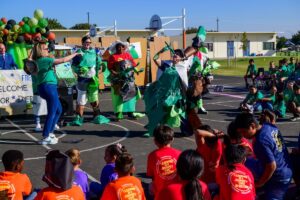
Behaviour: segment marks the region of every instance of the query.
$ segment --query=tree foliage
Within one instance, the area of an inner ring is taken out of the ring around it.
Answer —
[[[63,26],[58,20],[53,18],[54,19],[50,18],[46,18],[46,19],[48,22],[48,27],[50,30],[53,29],[65,29],[67,28]]]
[[[286,47],[285,43],[287,42],[287,37],[286,39],[283,35],[282,37],[277,37],[277,41],[276,48],[277,50],[281,50],[282,48]]]
[[[186,34],[195,33],[197,33],[198,29],[197,27],[188,27],[186,30]]]
[[[86,23],[80,23],[76,24],[69,29],[77,29],[75,30],[82,29],[80,30],[85,29],[90,29],[90,24]],[[98,25],[94,24],[92,25],[96,26]]]
[[[245,31],[242,35],[241,41],[242,43],[242,47],[243,51],[246,51],[248,47],[248,40],[246,32]]]
[[[300,31],[297,32],[297,33],[292,36],[291,41],[295,44],[300,45]]]

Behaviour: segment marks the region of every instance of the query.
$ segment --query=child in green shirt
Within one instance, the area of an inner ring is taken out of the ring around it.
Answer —
[[[292,119],[291,117],[291,121],[295,121],[300,119],[300,86],[296,84],[294,84],[293,88],[294,92],[294,96],[292,100],[289,102],[288,107],[289,109],[293,114],[294,115]]]
[[[255,60],[251,59],[250,58],[249,63],[245,76],[244,74],[245,85],[246,83],[246,88],[250,87],[249,86],[248,82],[248,78],[251,78],[252,80],[253,86],[254,84],[254,83],[257,73],[256,64],[255,66],[254,61]]]
[[[243,101],[240,106],[240,110],[248,112],[253,113],[253,111],[261,112],[262,110],[262,106],[261,101],[264,97],[264,96],[259,90],[258,92],[257,88],[253,85],[249,87],[249,93]]]

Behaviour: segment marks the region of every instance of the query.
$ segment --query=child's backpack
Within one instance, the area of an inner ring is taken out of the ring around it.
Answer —
[[[48,152],[46,156],[46,160],[45,173],[42,180],[48,184],[49,186],[64,190],[68,190],[72,187],[74,172],[73,166],[71,162],[69,157],[65,154],[61,152],[58,150],[52,150]]]

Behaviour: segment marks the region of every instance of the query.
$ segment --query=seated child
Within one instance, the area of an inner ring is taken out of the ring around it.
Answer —
[[[293,88],[294,92],[294,96],[290,102],[288,103],[288,107],[290,111],[291,112],[292,112],[294,116],[293,117],[292,119],[291,117],[291,121],[295,121],[300,119],[300,86],[296,84],[294,84]]]
[[[216,171],[216,175],[217,183],[220,189],[219,196],[219,200],[241,200],[239,199],[248,200],[255,200],[255,185],[253,176],[251,172],[244,164],[246,157],[247,152],[245,148],[241,145],[227,145],[224,151],[226,161],[225,165],[219,167]]]
[[[103,168],[101,172],[100,179],[100,183],[95,182],[91,182],[90,187],[91,193],[95,194],[96,196],[100,197],[106,186],[106,185],[112,181],[117,179],[118,177],[118,175],[115,170],[115,162],[118,157],[119,156],[123,153],[127,152],[127,149],[126,151],[125,146],[123,146],[120,144],[111,144],[113,145],[109,145],[105,150],[104,161],[105,159],[106,164]]]
[[[262,109],[266,109],[273,110],[273,106],[276,100],[276,96],[277,90],[276,86],[272,86],[270,92],[271,93],[265,96],[267,97],[265,97],[260,100],[261,102]]]
[[[69,156],[72,164],[73,164],[74,168],[74,184],[80,186],[85,195],[86,199],[89,199],[89,192],[88,177],[86,173],[79,168],[82,162],[81,158],[80,157],[80,153],[78,149],[72,148],[65,152],[65,154]]]
[[[256,64],[255,66],[254,61],[255,60],[251,59],[250,58],[249,63],[245,76],[244,74],[245,85],[246,83],[246,87],[247,89],[249,85],[248,82],[248,78],[251,78],[252,79],[252,83],[253,85],[257,74]]]
[[[196,199],[211,200],[211,198],[207,185],[203,182],[200,179],[202,172],[203,172],[204,164],[203,160],[197,151],[190,149],[191,150],[186,150],[181,153],[179,157],[176,165],[177,171],[178,176],[179,176],[178,180],[169,185],[160,192],[155,200],[187,200]]]
[[[240,105],[240,109],[243,111],[251,113],[256,112],[261,112],[262,110],[262,108],[260,100],[264,97],[262,93],[259,90],[258,92],[257,88],[253,85],[249,87],[249,92],[246,97]]]
[[[70,159],[67,155],[62,153],[58,150],[52,150],[47,153],[46,158],[46,162],[45,173],[43,177],[43,181],[47,183],[48,187],[45,188],[38,192],[37,196],[36,196],[35,200],[58,199],[85,200],[85,196],[80,186],[73,184],[73,178],[74,170]]]
[[[106,186],[102,195],[101,200],[120,200],[118,199],[127,200],[135,199],[140,200],[146,200],[143,188],[140,180],[137,178],[131,175],[135,170],[133,161],[133,157],[128,153],[124,153],[117,157],[115,164],[115,170],[118,174],[119,178],[111,182]]]
[[[177,160],[181,152],[178,150],[171,147],[171,143],[173,142],[174,138],[174,133],[173,129],[166,125],[158,125],[154,131],[154,142],[158,149],[154,150],[148,155],[147,166],[147,176],[152,177],[152,188],[150,188],[150,192],[155,196],[161,191],[161,189],[165,187],[173,181],[176,177],[176,166]]]
[[[2,159],[3,164],[5,170],[2,172],[0,172],[0,185],[1,199],[11,199],[22,200],[24,196],[29,196],[32,190],[32,185],[29,178],[26,174],[21,173],[23,169],[24,163],[23,153],[17,150],[8,150],[3,154]]]
[[[213,130],[210,126],[206,125],[204,125],[200,127],[195,131],[195,136],[197,148],[197,152],[200,154],[204,161],[204,172],[201,179],[202,180],[207,184],[216,182],[215,181],[215,171],[216,169],[219,165],[222,155],[222,143],[219,138],[223,136],[223,132],[217,130]]]
[[[286,115],[286,102],[284,101],[284,97],[283,93],[277,93],[276,96],[275,104],[274,105],[273,110],[275,114],[278,118],[284,118]]]

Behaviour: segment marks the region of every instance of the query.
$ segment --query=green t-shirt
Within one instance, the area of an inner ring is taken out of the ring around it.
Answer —
[[[44,84],[42,83],[53,84],[57,84],[57,79],[53,68],[54,62],[54,58],[47,57],[43,57],[41,58],[40,58],[36,61],[38,66],[37,82],[37,85]]]
[[[256,65],[254,64],[252,65],[248,65],[247,71],[246,74],[250,73],[251,74],[255,74],[256,76],[257,72]]]
[[[295,94],[294,96],[294,100],[293,100],[296,104],[297,108],[298,107],[300,106],[300,94]]]
[[[293,90],[291,90],[287,88],[283,91],[284,99],[284,101],[287,102],[291,101],[291,99],[292,101],[294,97],[294,93]]]
[[[31,75],[32,79],[32,84],[33,94],[37,94],[38,93],[37,84],[37,76],[35,75]]]
[[[266,96],[266,98],[270,98],[273,105],[275,103],[276,99],[276,95],[274,94],[270,94]]]
[[[278,72],[276,68],[269,68],[269,74],[272,75],[277,74],[277,72]]]
[[[259,91],[258,90],[256,94],[250,94],[252,93],[247,94],[247,95],[244,101],[242,102],[244,103],[251,104],[251,105],[255,103],[255,102],[264,98],[264,95]]]
[[[280,69],[281,69],[280,75],[282,76],[280,77],[288,77],[289,75],[289,71],[287,67],[288,66],[283,65]]]
[[[295,64],[289,63],[287,67],[290,75],[291,74],[295,71]]]
[[[284,118],[286,114],[286,105],[284,100],[283,100],[279,102],[276,102],[274,106],[274,110],[275,110],[279,111],[282,115]]]

